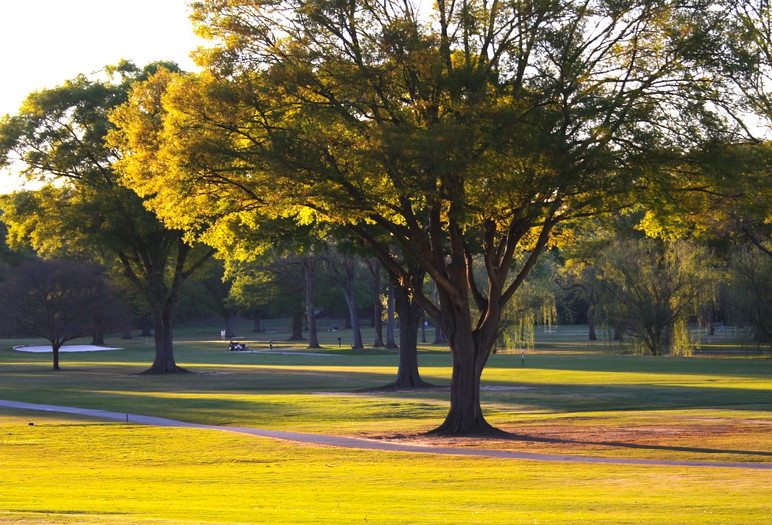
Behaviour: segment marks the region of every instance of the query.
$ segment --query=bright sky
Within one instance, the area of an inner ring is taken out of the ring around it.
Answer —
[[[124,59],[133,60],[139,67],[156,60],[173,60],[184,69],[193,71],[194,65],[188,54],[202,43],[194,34],[188,16],[187,0],[0,0],[0,116],[15,113],[26,95],[38,89],[55,87],[81,73],[88,74]],[[19,182],[6,170],[0,173],[0,194],[18,187]]]

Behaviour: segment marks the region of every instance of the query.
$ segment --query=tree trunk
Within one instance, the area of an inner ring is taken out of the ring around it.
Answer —
[[[501,288],[490,287],[486,303],[486,311],[482,321],[474,321],[470,305],[471,300],[466,294],[467,287],[465,262],[462,257],[458,257],[447,266],[448,285],[444,287],[438,286],[439,310],[435,312],[435,321],[441,324],[448,339],[453,362],[450,390],[450,409],[443,423],[429,434],[455,436],[484,435],[498,435],[504,433],[488,423],[483,414],[480,401],[481,376],[497,337],[501,314]]]
[[[598,288],[599,286],[595,270],[590,272],[584,272],[588,277],[589,283],[582,288],[586,291],[588,304],[586,313],[589,331],[588,335],[589,341],[597,341],[596,326],[596,305],[598,301]]]
[[[441,344],[443,345],[448,343],[447,339],[439,323],[435,323],[435,335],[434,339],[433,344]],[[439,304],[439,299],[437,289],[436,282],[432,281],[433,300],[435,304]]]
[[[433,343],[434,344],[444,345],[448,343],[447,338],[446,338],[444,333],[439,325],[438,325],[436,326],[435,327],[435,337]]]
[[[344,268],[345,273],[343,282],[344,296],[349,312],[349,316],[353,333],[353,341],[352,348],[356,349],[360,349],[364,348],[362,334],[361,335],[360,323],[356,305],[355,292],[355,275],[353,265],[347,261]]]
[[[144,316],[141,321],[141,330],[140,337],[150,337],[153,335],[152,330],[153,322],[146,316]]]
[[[364,348],[359,319],[354,296],[352,291],[344,291],[345,299],[349,310],[349,314],[353,335],[352,349],[360,349]]]
[[[450,408],[443,423],[437,428],[428,433],[432,435],[460,436],[479,435],[494,435],[505,434],[488,423],[483,414],[480,401],[481,375],[490,352],[492,343],[479,343],[473,334],[470,326],[465,327],[457,322],[453,334],[449,339],[453,361],[452,377],[450,387]]]
[[[303,259],[303,270],[305,282],[305,295],[306,315],[309,335],[308,336],[308,349],[314,349],[321,348],[318,339],[318,335],[316,323],[316,315],[314,303],[315,266],[315,259],[308,257]]]
[[[291,341],[297,341],[304,340],[302,333],[302,324],[303,312],[296,311],[292,313],[291,335],[288,340]]]
[[[589,341],[597,341],[597,337],[595,327],[595,307],[593,303],[590,303],[587,310],[587,319],[589,327]]]
[[[166,309],[162,311],[153,311],[153,326],[155,349],[155,358],[151,367],[142,374],[150,374],[187,373],[188,371],[183,368],[176,365],[173,349],[173,334],[171,322],[171,313]]]
[[[100,326],[96,326],[93,334],[91,344],[98,346],[105,346],[104,333],[104,329]]]
[[[52,371],[60,371],[61,369],[59,363],[59,351],[62,344],[57,342],[52,342],[52,346],[53,366]]]
[[[234,320],[234,316],[231,314],[229,314],[224,316],[225,338],[228,339],[235,337]]]
[[[373,317],[372,324],[374,331],[374,337],[373,348],[379,348],[384,346],[383,339],[383,329],[382,314],[383,308],[380,297],[381,285],[381,263],[376,259],[369,259],[368,264],[373,278],[372,285]]]
[[[423,312],[416,301],[411,300],[408,291],[401,287],[394,287],[394,303],[400,319],[400,335],[398,372],[395,381],[386,386],[387,389],[406,389],[427,388],[435,386],[422,380],[419,373],[417,343],[419,327],[422,323]]]
[[[395,293],[394,286],[390,286],[387,301],[387,317],[386,334],[387,338],[385,348],[390,349],[397,349],[398,347],[395,338]]]

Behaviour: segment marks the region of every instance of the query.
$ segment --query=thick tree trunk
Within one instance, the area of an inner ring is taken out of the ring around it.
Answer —
[[[150,374],[189,373],[184,368],[177,366],[174,355],[173,346],[173,334],[171,322],[171,313],[167,310],[165,311],[158,311],[153,313],[153,326],[155,349],[155,358],[151,367],[142,374]]]
[[[490,355],[497,336],[501,313],[500,306],[501,302],[500,289],[490,288],[486,304],[487,310],[481,322],[473,320],[469,298],[464,296],[463,284],[459,286],[460,292],[449,287],[443,289],[438,286],[438,291],[440,307],[435,320],[442,325],[449,342],[453,363],[450,391],[450,408],[444,422],[429,434],[438,435],[467,436],[472,435],[497,435],[505,434],[488,423],[483,414],[480,401],[481,375]],[[466,274],[464,264],[451,264],[448,268],[451,282],[465,283]]]
[[[473,336],[471,330],[456,329],[454,335],[449,341],[453,358],[453,366],[450,390],[450,408],[445,420],[440,426],[428,433],[434,435],[468,436],[473,435],[494,435],[505,434],[488,423],[483,414],[480,401],[481,375],[491,348],[480,347]]]
[[[387,389],[406,389],[429,388],[435,386],[422,380],[419,373],[417,343],[419,327],[422,323],[423,312],[417,302],[410,299],[408,291],[401,287],[395,287],[394,292],[396,309],[400,319],[400,336],[398,372],[395,381],[386,386]]]

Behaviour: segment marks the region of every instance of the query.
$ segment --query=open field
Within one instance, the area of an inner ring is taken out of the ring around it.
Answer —
[[[353,450],[311,446],[209,430],[157,428],[57,414],[0,409],[0,523],[355,523],[767,523],[772,512],[772,470],[732,468],[578,464]],[[159,377],[137,375],[153,361],[149,340],[107,341],[125,350],[62,355],[62,373],[50,372],[50,355],[13,352],[9,347],[30,341],[4,341],[0,348],[0,399],[92,408],[166,417],[190,422],[375,438],[396,442],[430,444],[422,433],[439,425],[447,410],[450,357],[445,349],[425,345],[419,358],[423,378],[439,386],[431,391],[387,392],[368,390],[394,379],[396,352],[372,349],[354,351],[345,347],[346,332],[322,332],[323,349],[314,353],[282,340],[287,334],[243,334],[257,352],[229,353],[211,325],[179,330],[177,362],[196,374]],[[772,464],[772,358],[738,356],[730,357],[660,358],[624,355],[601,344],[588,345],[574,328],[541,335],[535,351],[494,355],[484,375],[483,401],[489,421],[517,436],[511,440],[432,439],[432,445],[599,457]],[[268,353],[269,338],[276,353]]]

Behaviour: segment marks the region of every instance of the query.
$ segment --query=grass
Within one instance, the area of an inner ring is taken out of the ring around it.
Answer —
[[[0,460],[4,476],[0,506],[0,520],[6,523],[223,523],[579,523],[761,523],[772,509],[767,498],[769,477],[765,472],[724,469],[651,468],[500,461],[489,459],[369,452],[298,446],[264,439],[189,429],[158,429],[113,423],[92,423],[32,415],[0,418],[5,452]],[[36,425],[27,426],[27,417],[36,417]]]
[[[351,450],[306,446],[216,431],[147,427],[53,414],[0,409],[0,523],[533,523],[766,523],[772,512],[769,470],[553,463]],[[276,332],[249,343],[266,349],[269,337],[279,349],[304,354],[228,353],[214,326],[201,325],[178,331],[177,362],[197,374],[159,377],[137,375],[153,361],[149,341],[107,341],[125,350],[62,355],[63,373],[50,372],[50,356],[9,351],[14,340],[0,346],[0,398],[163,416],[202,423],[374,437],[424,443],[423,433],[439,424],[447,411],[447,390],[382,393],[357,391],[387,383],[395,373],[396,353],[372,349],[357,351],[336,344],[346,332],[322,332],[323,349],[310,356],[301,345],[290,345]],[[484,374],[483,405],[490,422],[521,437],[513,440],[442,439],[434,444],[594,456],[772,463],[772,359],[735,357],[658,358],[624,355],[597,346],[587,348],[577,334],[541,334],[539,344],[562,346],[528,353],[496,354]],[[420,356],[422,376],[439,385],[448,384],[451,361],[446,350],[426,345]]]

